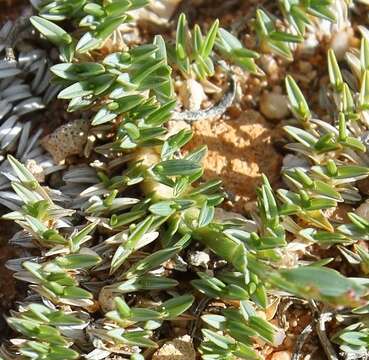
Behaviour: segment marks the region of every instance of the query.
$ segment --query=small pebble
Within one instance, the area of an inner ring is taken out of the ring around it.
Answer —
[[[274,120],[279,120],[284,118],[288,116],[290,112],[288,105],[288,101],[286,96],[273,92],[264,92],[260,98],[260,110],[264,116],[265,116],[269,119]]]
[[[260,61],[262,69],[266,74],[273,77],[274,79],[279,73],[279,68],[277,63],[273,56],[269,54],[264,54],[260,56]]]
[[[162,347],[153,354],[152,360],[196,360],[196,353],[189,334],[181,337],[165,343]]]
[[[191,252],[188,257],[188,262],[193,266],[198,267],[202,267],[207,269],[210,261],[210,255],[203,251],[193,251],[195,252]]]
[[[301,48],[302,54],[307,55],[313,55],[318,47],[319,45],[319,41],[314,33],[308,33],[306,38],[304,42],[301,44]]]
[[[203,87],[200,83],[193,79],[184,80],[179,89],[179,96],[184,107],[188,110],[193,111],[197,111],[201,109],[201,105],[206,98],[206,96]]]
[[[346,28],[334,34],[331,40],[330,47],[331,48],[333,49],[338,60],[342,60],[344,58],[345,54],[349,48],[350,47],[351,39],[353,36],[353,32],[352,28]]]

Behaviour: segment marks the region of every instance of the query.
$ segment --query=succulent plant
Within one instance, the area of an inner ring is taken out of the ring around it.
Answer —
[[[58,48],[63,62],[50,68],[63,88],[58,97],[69,101],[68,111],[82,110],[91,113],[91,152],[95,158],[94,167],[83,165],[68,169],[64,174],[65,184],[61,194],[39,183],[33,173],[11,155],[6,158],[13,170],[8,175],[18,202],[4,218],[15,222],[23,229],[12,238],[11,243],[31,250],[26,258],[10,260],[8,266],[19,280],[28,283],[28,296],[6,320],[21,337],[3,344],[0,353],[6,359],[102,359],[118,353],[122,358],[141,359],[159,344],[173,328],[173,321],[186,321],[186,331],[200,340],[199,351],[204,359],[261,359],[254,345],[255,339],[277,346],[283,342],[284,332],[266,320],[258,313],[268,308],[268,292],[275,290],[309,300],[320,301],[330,308],[338,308],[337,316],[345,326],[332,338],[346,353],[361,352],[367,347],[368,280],[368,253],[358,242],[369,235],[369,222],[355,213],[348,214],[351,224],[338,224],[327,215],[327,211],[346,203],[356,204],[362,201],[356,182],[369,176],[364,138],[367,124],[369,46],[365,31],[360,54],[355,51],[347,57],[354,76],[341,72],[333,51],[328,52],[330,99],[335,108],[329,122],[316,119],[296,82],[289,75],[286,79],[286,88],[294,118],[284,127],[290,139],[287,149],[304,162],[304,166],[286,168],[282,175],[287,188],[274,191],[265,176],[257,192],[257,207],[248,220],[238,216],[220,217],[217,209],[224,197],[220,181],[202,181],[202,161],[206,152],[205,145],[188,153],[180,151],[191,140],[192,131],[184,129],[168,136],[167,122],[172,118],[175,105],[171,65],[178,68],[183,76],[203,80],[213,75],[214,53],[250,72],[258,72],[255,53],[245,49],[233,35],[214,23],[205,37],[198,26],[187,32],[185,16],[180,15],[175,46],[168,53],[165,39],[157,35],[152,43],[129,48],[124,44],[111,48],[107,45],[117,33],[120,25],[130,20],[127,12],[145,5],[146,1],[121,0],[102,2],[60,0],[36,4],[40,15],[30,18],[33,25]],[[291,28],[281,33],[265,10],[257,10],[256,24],[260,38],[272,49],[287,57],[291,55],[289,43],[301,40],[311,15],[334,20],[330,8],[331,2],[284,2],[280,4]],[[292,243],[301,241],[306,246],[337,247],[353,266],[360,267],[364,277],[347,277],[327,265],[331,260],[310,261],[298,260],[291,265],[283,263]],[[212,263],[211,270],[188,264],[185,259],[193,247],[208,252]],[[228,306],[214,313],[206,304],[211,299],[217,299]],[[186,280],[179,275],[186,271]]]
[[[38,169],[41,177],[58,169],[47,154],[38,145],[38,140],[41,135],[41,131],[33,131],[35,125],[28,118],[46,107],[61,89],[59,85],[49,84],[51,76],[49,69],[53,61],[48,57],[46,48],[25,45],[25,41],[38,40],[27,18],[22,17],[15,22],[7,21],[0,31],[0,50],[3,55],[0,61],[1,65],[0,84],[0,100],[1,106],[0,123],[0,183],[2,204],[13,209],[13,202],[19,201],[8,191],[10,184],[9,175],[10,165],[5,158],[8,153],[12,153],[23,162]]]

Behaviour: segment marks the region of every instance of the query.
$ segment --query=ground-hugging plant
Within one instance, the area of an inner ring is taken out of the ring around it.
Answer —
[[[27,17],[21,17],[14,22],[9,21],[4,24],[0,31],[0,124],[0,196],[2,204],[13,209],[15,200],[13,193],[9,191],[10,181],[7,176],[10,166],[5,157],[9,152],[28,165],[35,164],[42,170],[48,173],[58,170],[49,155],[44,152],[37,142],[43,131],[34,131],[36,125],[29,119],[45,108],[61,89],[59,85],[50,83],[51,74],[49,69],[52,64],[52,60],[47,53],[46,49],[40,42],[39,36],[34,31]]]
[[[289,60],[293,60],[293,50],[296,43],[301,43],[304,39],[307,28],[312,26],[315,22],[324,19],[332,22],[336,22],[339,15],[333,8],[335,1],[330,0],[322,1],[278,0],[279,8],[284,18],[279,19],[264,9],[262,8],[257,9],[254,23],[254,27],[260,44],[261,49],[265,52],[272,52]]]
[[[95,109],[93,123],[110,134],[95,150],[104,156],[105,165],[98,174],[99,183],[84,191],[86,195],[93,194],[80,213],[64,208],[53,201],[50,190],[39,185],[33,175],[14,158],[8,157],[14,172],[12,187],[24,204],[21,209],[5,216],[25,229],[16,235],[18,244],[27,248],[34,247],[36,252],[26,259],[17,259],[9,263],[17,279],[29,283],[30,295],[8,319],[9,325],[22,335],[22,339],[4,345],[2,352],[5,359],[73,359],[84,356],[91,359],[101,359],[117,352],[124,358],[138,359],[147,348],[156,348],[158,340],[165,338],[165,321],[188,320],[189,312],[202,301],[214,298],[231,305],[219,314],[204,313],[200,323],[202,339],[199,349],[204,359],[260,359],[253,346],[255,338],[276,345],[283,341],[283,332],[257,315],[256,310],[267,307],[269,289],[279,289],[303,298],[319,300],[330,306],[366,308],[367,280],[359,278],[347,278],[324,265],[327,261],[286,267],[281,266],[291,236],[322,245],[356,243],[355,237],[346,231],[362,233],[366,220],[351,214],[354,225],[338,228],[327,219],[324,210],[344,201],[360,201],[353,182],[368,175],[368,170],[364,163],[355,164],[366,149],[356,135],[351,133],[345,107],[339,108],[338,127],[314,119],[296,84],[291,78],[287,78],[287,89],[297,121],[285,129],[298,142],[288,147],[309,159],[308,168],[286,169],[285,178],[291,189],[274,192],[265,177],[258,193],[258,208],[251,220],[221,217],[216,209],[223,199],[219,181],[202,182],[202,159],[206,151],[205,146],[184,155],[180,150],[191,138],[191,131],[183,130],[168,136],[165,124],[170,119],[173,106],[170,70],[166,60],[165,42],[158,36],[152,45],[143,45],[101,57],[95,63],[78,56],[52,68],[66,86],[59,97],[71,99],[70,110],[87,108]],[[210,272],[200,268],[191,269],[183,260],[194,244],[212,252],[214,259],[225,260],[225,265]],[[38,28],[56,43],[66,36],[58,29],[36,18]],[[72,19],[80,21],[92,4],[84,4],[83,10],[76,6]],[[188,280],[180,283],[177,278],[180,271],[187,271]],[[330,73],[338,73],[331,54]],[[105,5],[97,15],[101,24]],[[106,39],[93,34],[100,42],[93,51]],[[340,341],[348,336],[337,335]]]
[[[294,207],[299,199],[306,199],[313,208],[313,217],[308,217],[301,207],[294,213],[302,220],[315,226],[306,226],[302,227],[295,222],[293,226],[295,235],[306,241],[330,248],[336,245],[346,261],[366,278],[367,272],[368,251],[358,242],[366,240],[368,222],[363,211],[349,212],[347,216],[351,223],[343,224],[328,218],[322,209],[333,206],[338,209],[342,203],[360,205],[364,200],[357,186],[358,181],[367,178],[369,170],[368,166],[366,137],[368,126],[367,117],[368,95],[368,68],[369,50],[366,30],[362,28],[363,37],[360,50],[348,53],[346,58],[353,75],[341,71],[333,51],[328,51],[328,65],[330,85],[329,96],[331,102],[330,109],[336,109],[331,115],[329,123],[314,119],[301,92],[291,77],[286,78],[287,90],[298,126],[287,126],[286,131],[297,142],[287,146],[298,154],[301,166],[284,171],[284,176],[292,192],[279,191],[280,197]],[[333,341],[339,344],[344,357],[351,358],[365,356],[368,345],[367,305],[363,304],[355,308],[351,313],[346,311],[337,314],[337,318],[343,327],[333,337]],[[366,284],[367,280],[362,279],[362,283]],[[313,201],[317,202],[318,206],[314,206]]]

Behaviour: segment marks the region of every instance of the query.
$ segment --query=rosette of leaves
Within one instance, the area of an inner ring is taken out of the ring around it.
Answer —
[[[161,37],[157,37],[152,45],[142,45],[126,52],[109,54],[101,63],[63,63],[53,66],[50,70],[58,77],[65,88],[59,93],[58,98],[70,100],[68,110],[73,111],[88,108],[94,106],[99,110],[92,121],[92,125],[99,125],[125,116],[128,130],[130,122],[133,138],[139,136],[137,126],[133,128],[135,119],[150,115],[160,108],[160,104],[170,102],[173,93],[170,75],[171,71],[166,62],[166,56],[165,45]]]
[[[275,53],[289,60],[293,59],[292,51],[294,43],[299,43],[303,41],[307,27],[313,24],[315,18],[324,19],[332,22],[336,22],[336,15],[331,8],[335,1],[330,0],[325,1],[315,0],[307,1],[293,0],[278,0],[279,7],[284,17],[282,21],[267,11],[261,8],[256,11],[256,15],[254,25],[260,44],[260,46],[263,51]]]
[[[109,254],[106,250],[107,245],[115,247],[119,238],[124,241],[117,251],[120,255],[113,258],[112,266],[120,266],[127,257],[141,247],[146,245],[157,237],[144,237],[154,219],[149,217],[143,224],[139,223],[135,229],[131,228],[131,235],[124,242],[125,231],[114,236],[115,241],[107,240],[106,244],[97,244],[96,251],[85,245],[91,245],[92,233],[98,223],[91,223],[73,232],[69,220],[75,211],[62,209],[52,202],[47,191],[36,182],[32,174],[16,160],[10,156],[9,160],[18,179],[12,183],[15,192],[22,198],[24,205],[22,210],[13,212],[3,218],[15,220],[31,237],[31,241],[41,252],[37,258],[18,259],[9,263],[10,268],[14,271],[17,279],[31,283],[30,289],[41,297],[57,306],[70,306],[76,309],[76,315],[83,318],[85,313],[92,311],[95,303],[93,294],[85,289],[86,285],[93,273],[104,268],[99,252],[105,257]],[[174,319],[191,306],[193,298],[186,296],[163,302],[156,311],[147,309],[133,309],[128,313],[122,311],[122,299],[116,299],[119,318],[112,312],[107,314],[107,323],[104,328],[111,327],[109,331],[101,329],[98,323],[89,330],[91,338],[99,338],[106,343],[105,349],[110,348],[114,343],[116,348],[123,347],[125,352],[133,351],[138,347],[156,347],[154,341],[145,338],[160,326],[160,320]],[[30,358],[58,357],[75,358],[79,356],[74,342],[80,342],[80,336],[76,339],[68,337],[64,339],[58,325],[41,317],[40,322],[30,320],[22,313],[14,313],[8,323],[27,338],[16,351]],[[118,279],[128,279],[128,292],[136,291],[133,285],[142,283],[152,289],[160,290],[176,286],[178,282],[152,275],[144,275],[149,271],[155,268],[181,250],[182,243],[173,247],[159,251],[133,265],[125,273],[119,275]],[[150,322],[148,330],[142,330],[141,322]],[[59,326],[73,330],[67,323]],[[29,247],[28,236],[23,246]],[[126,248],[125,256],[118,250]],[[56,314],[64,315],[61,310]],[[132,327],[138,321],[138,326]],[[30,306],[37,307],[37,303]],[[66,348],[63,353],[62,346]],[[73,345],[73,349],[67,349]],[[110,324],[113,320],[115,325]],[[157,326],[152,325],[156,322]]]
[[[151,339],[155,333],[155,331],[161,327],[164,321],[185,319],[184,312],[190,308],[194,300],[193,295],[184,295],[171,298],[152,308],[138,307],[129,307],[123,297],[114,297],[114,309],[106,313],[102,323],[94,326],[88,330],[89,336],[96,340],[100,339],[100,344],[95,351],[95,353],[116,352],[116,348],[120,348],[120,353],[128,355],[132,355],[133,360],[136,355],[140,355],[140,349],[155,348],[159,346]]]
[[[67,231],[70,226],[68,219],[73,212],[62,209],[49,200],[46,190],[37,184],[31,174],[15,160],[9,158],[19,179],[12,185],[25,201],[23,209],[5,216],[18,222],[32,238],[42,252],[42,258],[19,260],[13,267],[17,278],[31,283],[30,289],[57,306],[72,306],[77,312],[92,311],[95,303],[107,310],[106,317],[93,322],[87,331],[98,354],[120,353],[131,354],[147,347],[155,347],[154,336],[161,327],[161,322],[179,316],[190,307],[194,299],[188,294],[175,289],[178,284],[173,275],[161,276],[163,264],[185,250],[190,240],[199,242],[229,263],[229,271],[221,271],[214,276],[199,272],[199,279],[192,282],[193,286],[209,297],[237,301],[253,301],[255,308],[267,306],[266,287],[276,286],[294,294],[339,303],[349,303],[346,294],[350,292],[351,301],[365,292],[363,286],[338,274],[332,270],[316,268],[300,268],[279,272],[273,269],[273,263],[279,259],[279,251],[285,244],[285,234],[280,222],[279,208],[266,178],[259,194],[259,213],[254,223],[232,220],[221,222],[216,219],[214,208],[223,199],[218,190],[220,182],[210,182],[194,187],[194,182],[202,175],[202,169],[198,162],[204,154],[203,148],[178,159],[176,149],[190,137],[183,131],[165,140],[161,154],[145,151],[145,157],[139,163],[141,169],[131,185],[140,183],[144,198],[138,201],[119,197],[119,177],[112,178],[110,190],[103,199],[86,210],[92,223],[77,231]],[[250,338],[240,339],[233,320],[243,315],[242,329],[251,329],[249,334],[273,342],[278,333],[274,327],[258,318],[248,306],[248,318],[237,310],[224,313],[219,325],[225,334],[218,337],[213,329],[203,330],[204,342],[202,346],[204,357],[214,354],[245,357],[255,355]],[[158,307],[143,309],[126,305],[121,296],[134,296],[136,292],[155,291],[163,295],[170,289],[180,296],[170,300],[166,297]],[[27,339],[18,350],[26,354],[33,345],[43,354],[49,354],[55,348],[40,335],[36,324],[29,332],[19,329]],[[72,337],[66,348],[66,358],[76,356],[71,350],[83,353],[78,341]],[[108,238],[90,237],[95,226],[111,233]],[[100,272],[105,273],[105,282],[91,282],[91,276]],[[137,157],[128,167],[137,165]],[[144,249],[155,249],[149,255]],[[50,330],[57,336],[58,330]],[[113,306],[110,301],[117,297]],[[85,288],[96,289],[91,292]],[[108,184],[106,176],[104,186]],[[113,185],[118,179],[118,186]]]
[[[99,62],[73,62],[73,53],[67,62],[53,66],[51,70],[65,88],[59,93],[58,98],[70,100],[68,111],[74,111],[89,108],[97,109],[97,113],[91,123],[96,126],[116,120],[120,123],[123,117],[126,124],[121,124],[119,134],[121,149],[135,147],[134,143],[144,142],[158,136],[164,131],[160,126],[163,122],[157,121],[160,111],[161,104],[165,104],[163,111],[168,113],[171,108],[173,92],[171,77],[171,70],[167,64],[165,43],[161,37],[157,36],[152,44],[142,45],[125,52],[111,53]],[[128,1],[123,3],[119,2],[108,5],[106,11],[116,11],[123,14],[128,10],[143,5],[142,1],[132,2]],[[47,38],[51,36],[44,28],[38,28]],[[62,40],[62,34],[54,33],[58,42]],[[142,117],[148,118],[151,114],[150,123],[141,121]],[[127,15],[119,15],[121,24]],[[99,6],[96,4],[85,4],[83,8],[93,6]],[[70,17],[66,15],[63,19]],[[101,43],[95,46],[100,47]],[[110,20],[106,22],[110,24]]]
[[[254,221],[241,221],[234,219],[223,222],[216,219],[214,208],[223,198],[218,192],[219,182],[211,182],[195,187],[193,182],[201,176],[202,169],[198,163],[205,151],[200,149],[179,159],[176,150],[190,138],[190,133],[183,131],[167,139],[160,154],[152,150],[144,150],[144,156],[137,169],[137,160],[130,159],[131,164],[123,175],[104,180],[103,185],[107,194],[85,211],[92,214],[91,220],[98,221],[113,230],[117,234],[105,241],[112,247],[112,259],[109,263],[110,273],[117,280],[101,289],[100,296],[111,293],[122,294],[145,290],[154,290],[160,287],[169,288],[177,284],[171,279],[155,279],[147,273],[174,254],[180,255],[191,239],[198,242],[229,263],[231,271],[220,271],[211,276],[203,272],[198,272],[199,279],[190,282],[194,287],[209,298],[238,301],[251,300],[257,307],[264,308],[268,305],[267,290],[270,286],[277,287],[299,296],[318,299],[334,304],[345,304],[352,307],[360,302],[360,297],[367,291],[357,281],[347,279],[331,269],[302,267],[279,272],[273,268],[283,255],[283,249],[286,244],[285,231],[281,222],[283,205],[278,204],[266,178],[258,194],[259,202],[259,210]],[[136,200],[130,204],[117,195],[122,190],[120,180],[130,174],[130,166],[134,166],[136,171],[140,171],[139,177],[135,177],[131,184],[140,184],[144,197],[141,201]],[[246,342],[221,350],[216,342],[205,352],[234,355],[241,351],[253,353],[249,340],[245,339]],[[155,241],[161,242],[162,249],[131,265],[129,258],[138,250]],[[273,338],[275,331],[274,327],[269,327],[269,335]],[[233,339],[229,344],[236,344],[237,340]],[[355,296],[347,296],[350,290]],[[116,209],[121,204],[121,210]]]
[[[275,345],[281,341],[280,336],[284,336],[280,330],[257,315],[253,307],[248,301],[241,301],[238,309],[234,308],[230,308],[223,310],[221,314],[206,314],[202,316],[202,320],[209,327],[202,330],[204,340],[201,345],[200,350],[203,359],[234,359],[237,357],[244,359],[260,359],[259,355],[252,347],[253,342],[252,338],[255,336],[270,344]]]
[[[9,170],[10,166],[6,159],[6,154],[11,153],[23,162],[34,161],[43,171],[50,173],[56,170],[50,156],[46,155],[37,143],[42,131],[33,131],[34,127],[32,121],[29,120],[47,105],[55,96],[60,89],[60,85],[50,84],[51,75],[48,68],[53,64],[46,51],[39,43],[39,38],[35,36],[27,18],[21,18],[14,22],[9,21],[0,29],[0,51],[2,55],[0,62],[0,104],[1,108],[0,117],[0,185],[1,191],[0,196],[4,205],[13,209],[12,203],[15,199],[11,195],[8,190],[10,184],[9,177]],[[24,43],[32,41],[31,48]]]
[[[31,21],[37,30],[51,41],[55,45],[59,48],[60,54],[63,61],[68,62],[72,61],[75,53],[79,56],[97,49],[101,48],[106,40],[117,30],[120,25],[131,20],[127,12],[144,6],[149,2],[146,0],[118,0],[106,2],[101,1],[97,2],[87,0],[80,1],[73,3],[67,0],[59,0],[55,1],[45,1],[35,4],[38,10],[40,16],[35,16],[31,17]],[[62,25],[67,22],[66,26],[72,26],[71,32],[69,28],[64,29]]]
[[[189,30],[185,14],[182,13],[178,20],[175,45],[169,47],[168,51],[170,63],[174,65],[181,73],[186,78],[195,78],[203,81],[215,74],[215,68],[214,64],[215,54],[218,53],[220,57],[239,66],[246,71],[256,74],[261,74],[262,72],[257,66],[255,61],[259,56],[256,52],[245,49],[240,41],[228,31],[219,27],[219,21],[217,20],[212,24],[206,35],[203,35],[200,27],[196,24],[192,31]]]
[[[20,356],[23,358],[44,359],[77,359],[79,355],[76,351],[70,348],[73,343],[70,341],[67,330],[77,333],[80,329],[86,328],[88,324],[86,317],[71,311],[54,310],[41,304],[34,303],[21,308],[19,312],[11,311],[11,315],[7,320],[10,326],[25,337],[19,344],[11,347],[9,353]]]
[[[224,312],[216,321],[205,317],[202,350],[204,358],[256,357],[251,340],[257,337],[272,343],[276,340],[277,330],[256,316],[254,310],[265,308],[268,303],[267,291],[271,288],[278,288],[300,297],[317,299],[333,305],[360,306],[367,291],[364,280],[347,278],[334,270],[322,267],[322,263],[290,269],[277,269],[287,242],[285,219],[306,218],[314,228],[329,232],[332,225],[322,218],[324,209],[334,206],[350,192],[339,188],[335,171],[327,174],[333,179],[326,188],[318,180],[326,175],[323,170],[310,182],[299,172],[288,174],[293,189],[279,191],[277,199],[265,177],[258,193],[258,208],[251,221],[234,219],[222,221],[216,217],[215,207],[221,203],[223,198],[218,181],[201,182],[202,170],[201,162],[207,148],[202,147],[184,155],[179,151],[191,139],[191,132],[184,130],[168,137],[163,125],[169,119],[173,103],[170,99],[170,70],[166,64],[165,49],[162,39],[157,37],[153,45],[146,45],[106,57],[103,62],[90,64],[69,62],[53,68],[67,86],[60,95],[71,100],[70,109],[97,107],[95,125],[104,126],[105,121],[113,133],[113,142],[96,149],[110,159],[98,174],[101,181],[83,192],[92,196],[85,212],[89,224],[75,231],[73,225],[80,222],[72,213],[53,204],[44,188],[40,187],[26,169],[10,158],[19,179],[14,184],[14,190],[21,194],[25,205],[21,210],[7,216],[23,227],[40,249],[40,259],[29,259],[13,264],[18,278],[30,282],[34,292],[58,309],[67,305],[78,311],[94,311],[94,305],[101,307],[106,316],[94,320],[86,331],[88,346],[71,337],[70,348],[82,355],[94,356],[97,349],[101,359],[115,352],[129,356],[147,347],[155,347],[163,321],[183,316],[192,303],[205,296],[235,303],[234,309]],[[339,128],[330,135],[331,127],[311,118],[307,105],[291,82],[293,89],[292,103],[295,113],[301,115],[295,125],[287,129],[297,142],[290,147],[307,157],[318,166],[327,166],[329,153],[350,160],[348,154],[364,152],[362,145],[349,131],[344,113],[340,115]],[[166,264],[180,259],[194,242],[228,264],[225,268],[210,275],[199,270],[191,284],[180,284],[175,273]],[[153,293],[159,301],[158,305],[137,306],[140,294],[151,304]],[[246,329],[249,335],[241,339],[234,322],[239,323],[242,332]],[[50,343],[42,339],[46,355],[52,351]],[[127,196],[128,190],[136,191],[137,197]],[[49,34],[44,34],[54,40],[55,33]],[[41,341],[32,334],[30,340]],[[26,353],[30,344],[25,342]]]
[[[365,96],[366,92],[365,77],[366,79],[365,60],[367,53],[367,40],[363,39],[361,50],[361,66],[359,59],[354,66],[353,57],[349,56],[349,60],[355,74],[359,74],[359,89],[349,87],[354,84],[345,82],[339,67],[333,51],[328,51],[328,65],[332,99],[337,108],[333,115],[332,124],[314,118],[301,91],[291,77],[287,77],[286,86],[291,105],[291,109],[297,121],[297,126],[292,124],[285,127],[286,132],[297,142],[286,145],[301,158],[306,158],[309,168],[296,168],[285,170],[284,176],[291,190],[295,190],[293,195],[296,201],[292,201],[291,193],[280,193],[286,202],[291,204],[291,209],[304,198],[311,203],[313,211],[336,206],[341,202],[356,203],[363,199],[356,186],[356,181],[367,178],[369,169],[366,152],[367,148],[363,136],[366,130]],[[325,221],[320,213],[320,227],[332,230],[334,228]],[[299,201],[297,201],[296,190],[299,190]],[[316,201],[318,206],[313,206]]]
[[[16,272],[15,278],[32,283],[31,288],[42,296],[58,303],[81,306],[89,306],[94,305],[91,301],[92,295],[86,291],[78,287],[77,271],[95,266],[101,261],[98,255],[88,248],[82,248],[82,244],[90,239],[89,233],[94,230],[95,224],[88,225],[80,231],[69,234],[62,232],[71,225],[67,218],[73,215],[74,210],[64,209],[54,204],[46,190],[40,186],[32,174],[13,157],[8,158],[18,179],[11,183],[13,188],[24,204],[22,209],[6,214],[3,218],[13,220],[23,228],[25,232],[31,235],[33,244],[41,250],[42,261],[34,259],[28,259],[21,264],[23,270]],[[27,237],[23,246],[28,247]]]
[[[297,141],[294,145],[289,143],[288,148],[298,153],[300,158],[305,158],[305,164],[311,165],[288,169],[283,173],[290,190],[278,191],[285,204],[283,212],[289,216],[292,214],[313,227],[303,228],[294,223],[293,228],[296,236],[325,247],[337,246],[346,261],[354,268],[356,273],[365,276],[359,282],[366,286],[368,270],[368,251],[358,242],[366,239],[368,230],[368,220],[353,212],[347,213],[350,223],[342,224],[326,218],[324,208],[339,208],[340,203],[359,204],[364,200],[355,183],[368,177],[368,165],[366,135],[368,127],[366,110],[367,98],[367,62],[369,58],[368,41],[364,36],[361,45],[360,51],[353,50],[346,57],[353,75],[346,70],[342,72],[332,49],[328,53],[328,65],[330,85],[329,94],[332,105],[332,120],[330,124],[314,118],[301,92],[292,78],[288,77],[286,83],[292,109],[299,127],[289,125],[285,129],[291,137]],[[344,356],[349,358],[362,355],[366,353],[368,327],[366,322],[367,304],[359,302],[354,310],[341,312],[336,316],[341,328],[331,339],[339,345]],[[312,206],[308,212],[304,211],[300,204],[302,199]],[[286,209],[291,208],[291,213]]]

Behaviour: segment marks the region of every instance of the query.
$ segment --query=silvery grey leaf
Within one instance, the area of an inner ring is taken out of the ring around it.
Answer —
[[[0,81],[0,90],[2,91],[6,89],[10,86],[18,85],[24,83],[23,79],[22,79],[15,77],[11,77],[4,79]]]
[[[42,129],[40,129],[30,138],[28,138],[23,154],[24,157],[31,152],[32,148],[33,150],[37,141],[40,137],[42,133]],[[35,156],[36,155],[31,156],[34,158]],[[28,133],[29,135],[29,130]]]
[[[92,168],[86,165],[79,165],[81,166],[76,166],[68,169],[63,175],[63,179],[65,182],[78,183],[90,183],[94,184],[99,181],[98,177],[97,177],[95,169]]]
[[[0,199],[1,201],[0,200],[1,205],[13,211],[15,211],[20,210],[20,206],[15,205],[13,202],[3,199]]]
[[[5,149],[11,146],[17,140],[20,135],[22,128],[22,124],[18,122],[16,122],[14,126],[9,130],[3,138],[1,142],[1,148],[4,149]]]
[[[13,236],[9,241],[10,246],[11,245],[18,246],[25,248],[34,248],[36,247],[34,243],[32,241],[32,236],[27,232],[23,230],[19,231],[15,234]]]
[[[46,55],[44,51],[39,49],[33,49],[35,50],[27,51],[22,51],[19,53],[18,60],[19,65],[22,69],[27,70],[28,70],[33,63],[42,58],[45,58]]]
[[[56,223],[55,228],[59,229],[60,228],[67,228],[73,225],[72,224],[71,222],[64,219],[59,219]]]
[[[358,80],[354,77],[352,73],[345,69],[342,69],[342,75],[344,80],[349,86],[353,91],[357,92],[359,91],[359,87]]]
[[[30,122],[25,122],[23,126],[22,132],[20,137],[18,145],[16,154],[16,158],[20,158],[24,152],[27,145],[30,132],[31,126]]]
[[[70,198],[67,196],[62,192],[58,190],[54,189],[49,189],[49,194],[51,198],[54,202],[61,203],[62,203],[64,207],[65,202],[66,203],[70,201]]]
[[[43,100],[45,104],[48,104],[52,99],[56,97],[56,96],[60,91],[62,89],[61,85],[55,84],[50,84],[43,97]]]
[[[105,359],[112,353],[109,351],[95,348],[97,349],[95,349],[83,357],[87,360],[100,360]],[[30,1],[34,1],[36,0],[32,0]]]
[[[23,271],[23,268],[22,264],[27,261],[32,261],[37,262],[37,258],[35,257],[29,256],[31,257],[16,258],[8,260],[5,264],[6,268],[14,272],[18,272]]]
[[[29,159],[34,159],[38,164],[38,159],[44,155],[44,151],[39,145],[38,147],[36,143],[35,146],[35,147],[30,149],[30,152],[26,153],[23,154],[21,160],[23,162],[24,162]]]
[[[10,117],[0,126],[0,140],[1,142],[4,138],[15,125],[18,119],[18,116],[14,115]]]
[[[32,96],[32,93],[31,93],[28,85],[24,84],[20,84],[20,85],[11,86],[7,89],[3,91],[1,95],[6,101],[11,102],[19,101]]]
[[[100,183],[90,187],[83,191],[80,195],[82,197],[87,197],[104,195],[108,193],[109,191],[106,189],[104,184]]]
[[[0,63],[0,79],[11,77],[19,74],[23,71],[22,70],[16,67],[9,67],[1,66],[2,64]]]
[[[45,58],[44,57],[40,57],[40,58],[31,64],[30,65],[28,69],[28,72],[36,74],[40,67],[44,67],[43,66],[45,62]]]
[[[12,105],[6,100],[1,100],[0,103],[0,121],[7,115],[12,108]]]
[[[339,132],[338,132],[337,128],[328,123],[328,122],[320,120],[321,119],[311,119],[311,123],[312,122],[316,124],[321,128],[327,132],[331,132],[337,136]]]
[[[53,206],[49,211],[50,216],[53,217],[60,219],[60,218],[72,216],[75,212],[75,210],[67,209],[57,206]],[[68,223],[69,224],[69,220]],[[71,225],[67,225],[69,226]]]
[[[13,277],[19,280],[26,282],[37,284],[39,283],[39,280],[29,272],[24,270],[23,271],[15,272],[17,273],[13,274]]]
[[[1,164],[0,171],[1,175],[5,178],[3,180],[2,178],[2,183],[5,183],[5,179],[12,181],[18,181],[18,177],[15,174],[8,161],[6,160]]]
[[[7,69],[18,69],[17,64],[18,63],[14,60],[9,60],[5,58],[4,58],[0,60],[0,72]],[[19,71],[21,71],[20,68]]]
[[[8,178],[1,172],[0,175],[0,190],[2,190],[9,189],[10,185],[10,182]]]
[[[0,198],[15,202],[19,204],[21,204],[21,199],[19,197],[15,192],[11,191],[0,191]]]
[[[36,63],[37,67],[37,71],[35,72],[35,76],[31,84],[31,88],[38,96],[40,93],[40,88],[39,86],[43,78],[44,76],[45,78],[45,73],[47,70],[47,63],[45,59],[41,60]]]
[[[61,170],[65,169],[65,165],[56,165],[50,160],[40,163],[40,164],[44,169],[44,174],[47,175],[51,174],[55,172],[57,172]]]
[[[0,40],[2,41],[7,38],[13,26],[13,22],[9,20],[2,26],[2,27],[0,30]],[[4,42],[0,42],[0,51],[5,48],[5,44]]]
[[[79,307],[85,307],[85,308],[93,305],[94,304],[93,300],[85,299],[76,299],[64,298],[60,297],[60,302],[61,302],[68,305]]]
[[[89,213],[93,213],[104,212],[104,210],[108,210],[109,213],[116,211],[124,210],[129,208],[138,203],[141,200],[134,198],[115,198],[109,208],[110,209],[106,209],[106,208],[102,201],[96,202],[91,205],[88,209]]]
[[[68,183],[68,184],[62,186],[60,189],[63,193],[64,194],[70,197],[77,198],[75,197],[79,197],[79,195],[84,189],[85,191],[85,186],[77,184],[78,183]],[[85,199],[80,198],[81,201],[85,202],[87,200]]]
[[[43,109],[45,106],[42,101],[40,97],[33,97],[28,99],[27,99],[16,105],[13,109],[14,113],[20,116],[34,111]]]
[[[47,67],[46,66],[45,71],[42,75],[43,75],[40,81],[35,85],[35,90],[34,88],[35,94],[40,95],[44,93],[49,86],[51,79],[51,77],[50,72],[49,72]]]
[[[35,9],[38,9],[40,4],[41,4],[41,0],[30,0],[30,2]]]

